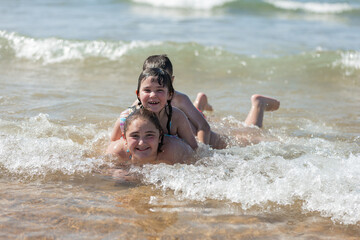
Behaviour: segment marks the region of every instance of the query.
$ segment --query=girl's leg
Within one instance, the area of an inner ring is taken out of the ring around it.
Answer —
[[[268,97],[257,94],[254,95],[252,95],[251,100],[252,106],[245,121],[246,126],[247,125],[255,125],[261,128],[263,123],[264,111],[274,111],[278,109],[280,105],[280,102],[273,98]]]
[[[207,95],[201,92],[199,94],[198,92],[196,99],[193,104],[194,104],[195,107],[202,112],[205,111],[213,111],[213,110],[212,106],[208,103]]]

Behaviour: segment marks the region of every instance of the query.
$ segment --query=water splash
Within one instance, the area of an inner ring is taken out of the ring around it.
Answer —
[[[102,164],[104,164],[104,159],[97,157],[92,148],[99,141],[99,137],[103,138],[107,137],[107,133],[101,131],[95,134],[94,126],[87,125],[78,127],[74,126],[62,126],[51,121],[47,114],[39,114],[39,115],[20,122],[16,122],[0,120],[0,166],[10,174],[15,174],[21,177],[30,177],[43,176],[58,172],[69,175],[76,174],[90,173],[96,169]]]
[[[341,57],[341,61],[340,61],[343,66],[356,69],[360,69],[360,52],[343,52],[345,53],[341,53],[342,59]]]

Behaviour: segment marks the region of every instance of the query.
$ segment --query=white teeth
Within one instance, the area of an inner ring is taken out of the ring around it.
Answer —
[[[150,148],[141,149],[137,148],[138,151],[144,151]]]

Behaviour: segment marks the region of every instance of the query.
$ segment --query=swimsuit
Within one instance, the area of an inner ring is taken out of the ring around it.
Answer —
[[[120,117],[120,127],[122,134],[123,137],[124,135],[124,128],[125,122],[127,118],[130,114],[136,110],[136,107],[134,106],[128,108],[122,112],[121,113],[119,119]]]
[[[196,107],[196,108],[202,115],[206,120],[206,117],[202,111]]]

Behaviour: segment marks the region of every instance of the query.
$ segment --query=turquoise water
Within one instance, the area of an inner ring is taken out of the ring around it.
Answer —
[[[142,239],[159,237],[201,239],[212,238],[239,239],[243,238],[272,239],[354,239],[360,235],[360,191],[359,187],[360,163],[360,3],[356,1],[261,1],[233,1],[139,0],[135,1],[105,0],[59,1],[38,0],[34,1],[1,1],[0,6],[0,202],[2,208],[0,238],[99,238]],[[246,147],[235,146],[218,152],[201,145],[198,162],[193,165],[155,165],[133,170],[143,174],[143,186],[123,186],[102,172],[112,164],[104,154],[111,129],[120,112],[133,102],[137,78],[147,55],[167,53],[174,65],[175,89],[187,93],[192,100],[199,91],[206,92],[215,110],[206,114],[213,128],[230,135],[240,131],[250,106],[250,96],[255,93],[272,96],[282,101],[279,111],[265,114],[263,136],[276,140]]]

